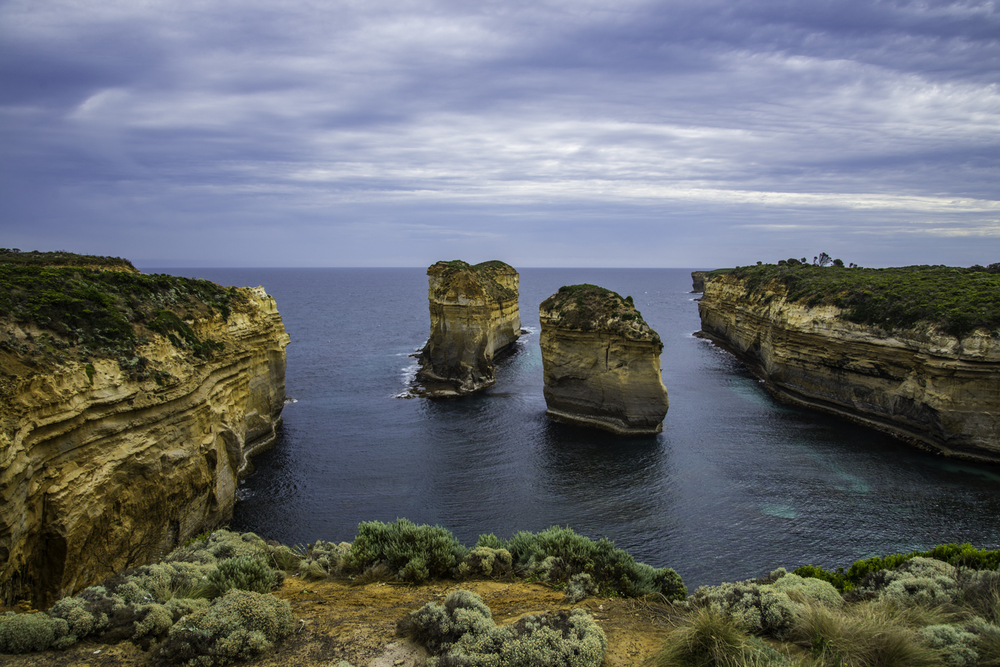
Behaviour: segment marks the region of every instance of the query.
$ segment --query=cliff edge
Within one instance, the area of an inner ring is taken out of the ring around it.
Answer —
[[[660,355],[662,344],[657,334],[645,322],[629,297],[625,298],[609,290],[593,285],[584,284],[563,287],[540,304],[541,336],[540,340],[544,373],[544,393],[549,417],[563,422],[602,429],[623,435],[648,435],[661,432],[663,419],[668,409],[668,396],[660,375]]]
[[[490,261],[475,265],[457,260],[437,262],[427,269],[429,284],[428,294],[431,326],[430,336],[420,355],[420,369],[416,378],[423,388],[422,394],[429,397],[444,397],[464,395],[486,388],[495,382],[494,359],[508,349],[521,335],[518,299],[519,293],[519,276],[514,268],[500,261]]]
[[[238,480],[251,454],[273,443],[285,396],[285,348],[289,341],[273,298],[261,288],[224,288],[206,281],[94,268],[0,264],[0,563],[0,598],[7,601],[28,596],[39,606],[76,591],[114,572],[160,557],[189,538],[230,519]]]
[[[905,267],[898,269],[855,269],[810,266],[780,267],[768,265],[738,269],[709,281],[699,305],[703,336],[711,339],[744,361],[773,395],[786,402],[835,414],[883,431],[928,450],[973,460],[1000,461],[1000,342],[995,321],[1000,323],[1000,275],[983,270],[940,267]]]

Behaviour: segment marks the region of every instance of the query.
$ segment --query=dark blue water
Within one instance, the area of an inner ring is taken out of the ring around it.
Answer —
[[[808,563],[832,567],[872,555],[929,548],[942,542],[969,542],[994,549],[1000,541],[1000,469],[959,463],[915,450],[890,438],[837,419],[783,406],[771,399],[754,377],[729,355],[692,335],[700,324],[687,270],[522,269],[520,299],[522,324],[534,332],[520,340],[516,353],[499,363],[496,385],[478,396],[444,401],[399,398],[416,368],[410,356],[428,337],[427,280],[423,269],[145,269],[209,279],[227,285],[264,285],[277,301],[292,342],[287,351],[287,395],[297,401],[285,406],[283,435],[275,448],[255,459],[256,471],[243,483],[232,526],[287,543],[353,540],[358,522],[402,518],[449,528],[469,546],[484,532],[508,538],[515,532],[565,524],[590,538],[607,537],[645,563],[676,568],[690,587],[757,576],[781,565],[790,569]],[[661,435],[636,441],[550,422],[544,415],[537,305],[564,284],[594,283],[630,296],[664,342],[661,364],[671,403]]]

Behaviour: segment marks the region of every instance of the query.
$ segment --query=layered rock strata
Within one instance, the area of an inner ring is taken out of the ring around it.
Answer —
[[[457,260],[438,262],[427,269],[429,285],[428,293],[431,325],[430,336],[420,355],[420,368],[417,377],[423,388],[423,395],[430,397],[444,397],[464,395],[486,388],[495,382],[494,360],[512,347],[521,334],[518,300],[519,290],[519,274],[510,266],[497,260],[473,265]]]
[[[612,291],[592,285],[564,286],[540,305],[541,336],[540,340],[544,373],[544,393],[549,417],[562,422],[601,429],[622,435],[650,435],[662,432],[662,423],[669,406],[667,391],[661,380],[660,355],[663,347],[658,335],[644,321],[629,297],[624,299]]]
[[[890,332],[845,320],[842,309],[832,305],[809,306],[803,302],[789,303],[786,287],[778,280],[762,286],[749,286],[746,281],[727,274],[709,281],[699,305],[703,335],[736,355],[763,380],[766,388],[781,401],[834,414],[883,431],[924,449],[974,460],[1000,460],[1000,340],[979,329],[959,339],[944,333],[929,322]]]
[[[285,396],[285,348],[289,341],[274,300],[261,288],[230,289],[227,313],[189,315],[184,331],[190,340],[210,341],[212,353],[198,356],[176,336],[146,331],[133,356],[123,359],[93,358],[88,362],[66,359],[71,343],[64,341],[53,363],[39,364],[18,351],[41,340],[58,343],[60,338],[33,325],[6,321],[0,357],[5,372],[0,391],[0,602],[29,596],[40,607],[117,571],[160,557],[192,537],[231,518],[239,476],[248,466],[248,456],[273,443]]]

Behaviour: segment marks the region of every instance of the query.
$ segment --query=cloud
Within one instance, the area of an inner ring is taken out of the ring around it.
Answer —
[[[601,261],[604,266],[663,261],[664,255],[606,242],[608,232],[688,249],[671,260],[703,266],[738,263],[746,249],[799,245],[803,254],[822,241],[831,252],[861,233],[887,240],[870,264],[907,263],[939,253],[966,264],[994,261],[961,239],[994,235],[1000,194],[1000,17],[995,2],[728,1],[532,2],[379,1],[360,3],[206,1],[202,3],[13,1],[0,5],[0,233],[20,247],[63,247],[156,261],[158,257],[213,264],[422,263],[449,242],[490,257],[504,247],[511,262]],[[267,244],[233,244],[233,237],[266,233]],[[329,245],[322,254],[302,246],[319,241]]]

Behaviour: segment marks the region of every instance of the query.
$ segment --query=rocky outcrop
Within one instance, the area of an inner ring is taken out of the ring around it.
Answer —
[[[699,293],[704,292],[705,288],[706,277],[709,272],[707,271],[694,271],[691,273],[692,279],[692,292]]]
[[[544,393],[549,417],[562,422],[602,429],[624,435],[649,435],[661,432],[663,419],[668,409],[668,395],[661,378],[660,365],[661,340],[644,321],[629,297],[624,299],[612,291],[592,285],[565,286],[540,304],[541,336],[540,341],[544,372]]]
[[[4,373],[0,387],[0,601],[30,595],[39,607],[115,572],[157,558],[192,537],[231,518],[239,475],[248,466],[248,457],[273,442],[285,398],[285,348],[289,341],[274,300],[261,288],[236,288],[228,291],[225,313],[196,311],[193,301],[183,319],[174,317],[177,333],[146,331],[134,351],[119,359],[104,357],[78,361],[76,345],[34,325],[6,321],[0,353]],[[51,363],[35,363],[43,341],[54,350]],[[170,318],[163,309],[150,325],[155,328]]]
[[[762,286],[750,286],[746,281],[728,274],[711,280],[699,305],[702,327],[701,333],[736,355],[763,380],[767,389],[779,399],[797,405],[821,410],[879,429],[920,447],[945,454],[976,460],[1000,460],[1000,340],[979,329],[959,339],[926,322],[889,332],[870,325],[848,322],[838,306],[789,302],[787,288],[777,280]]]
[[[420,355],[420,369],[416,378],[422,386],[422,395],[430,397],[445,397],[469,394],[492,385],[495,380],[494,361],[499,355],[508,350],[521,334],[518,300],[519,275],[511,266],[499,261],[491,261],[471,266],[464,261],[438,262],[428,268],[429,286],[428,292],[431,326],[430,336]]]

